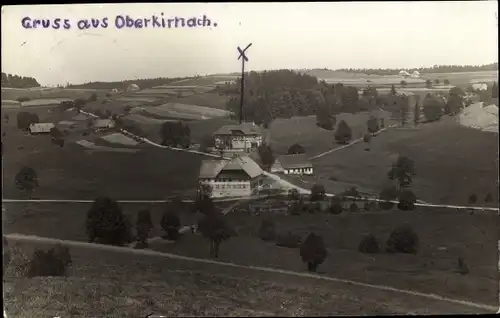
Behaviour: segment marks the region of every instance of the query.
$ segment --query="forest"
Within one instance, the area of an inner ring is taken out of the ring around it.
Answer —
[[[351,113],[366,110],[376,103],[377,90],[368,88],[362,96],[358,96],[358,88],[341,84],[328,84],[312,76],[299,73],[292,70],[275,70],[277,71],[250,72],[245,75],[245,88],[243,114],[244,120],[252,120],[259,124],[267,124],[276,118],[289,118],[293,116],[300,116],[317,115],[319,121],[323,118],[330,118],[336,114],[343,112]],[[239,116],[240,102],[240,78],[234,83],[219,86],[215,89],[221,93],[227,94],[231,97],[226,108]]]
[[[7,74],[2,72],[1,75],[1,87],[12,88],[25,88],[40,87],[40,85],[35,78],[31,77],[17,76],[19,75],[11,74]]]

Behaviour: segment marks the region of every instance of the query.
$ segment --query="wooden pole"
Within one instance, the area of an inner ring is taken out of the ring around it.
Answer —
[[[239,123],[242,124],[243,120],[243,113],[244,95],[244,72],[245,60],[246,59],[242,58],[242,68],[241,85],[241,89],[240,106],[240,110]]]

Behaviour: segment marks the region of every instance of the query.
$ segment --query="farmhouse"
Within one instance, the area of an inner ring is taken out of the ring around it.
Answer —
[[[314,173],[313,166],[305,154],[294,154],[292,155],[283,155],[278,157],[275,162],[271,168],[271,172],[277,172],[287,174],[300,174],[311,175]]]
[[[93,122],[93,127],[96,129],[110,129],[115,127],[115,122],[111,119],[98,119]]]
[[[247,156],[238,156],[230,160],[206,160],[202,161],[198,180],[200,184],[207,184],[211,186],[212,192],[212,197],[244,197],[258,194],[258,187],[262,180],[261,176],[263,172],[256,162],[251,159]]]
[[[230,125],[222,126],[219,130],[214,133],[214,143],[216,148],[221,149],[226,149],[230,151],[241,151],[248,152],[257,149],[262,143],[262,136],[259,127],[252,123],[243,123],[239,125]]]
[[[402,76],[406,77],[410,75],[407,71],[403,70],[401,70],[398,75],[401,76]]]
[[[420,76],[420,74],[416,69],[411,75],[412,78],[419,78]]]
[[[50,133],[51,129],[56,127],[55,126],[53,123],[31,123],[29,127],[29,132],[32,134],[39,134]]]

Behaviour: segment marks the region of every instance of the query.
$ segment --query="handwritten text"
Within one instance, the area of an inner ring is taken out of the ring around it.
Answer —
[[[162,12],[160,16],[154,15],[148,18],[140,17],[132,17],[128,15],[118,15],[111,19],[107,17],[101,18],[89,18],[72,21],[70,19],[54,18],[41,18],[25,17],[20,21],[24,29],[67,29],[76,28],[81,30],[88,29],[96,29],[101,28],[105,29],[111,26],[117,29],[122,29],[133,28],[137,29],[146,28],[190,28],[217,27],[217,23],[212,21],[205,15],[198,17],[175,17],[165,18]]]

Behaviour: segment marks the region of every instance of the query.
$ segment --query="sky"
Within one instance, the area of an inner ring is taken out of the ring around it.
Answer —
[[[497,1],[429,2],[417,1],[413,2],[257,3],[179,3],[31,5],[2,6],[1,29],[2,34],[1,59],[2,72],[34,77],[43,85],[76,84],[91,81],[109,81],[139,78],[174,77],[236,72],[241,70],[237,47],[253,43],[246,53],[250,61],[245,66],[247,70],[322,68],[410,68],[440,64],[486,64],[498,61],[498,40]],[[176,17],[201,19],[204,15],[211,20],[211,26],[187,28],[119,28],[115,25],[116,17],[129,15],[133,19],[160,17],[162,12],[165,19]],[[36,19],[69,19],[70,28],[24,28],[22,22],[25,17]],[[108,28],[78,29],[78,21],[84,19],[99,19],[108,18]]]

